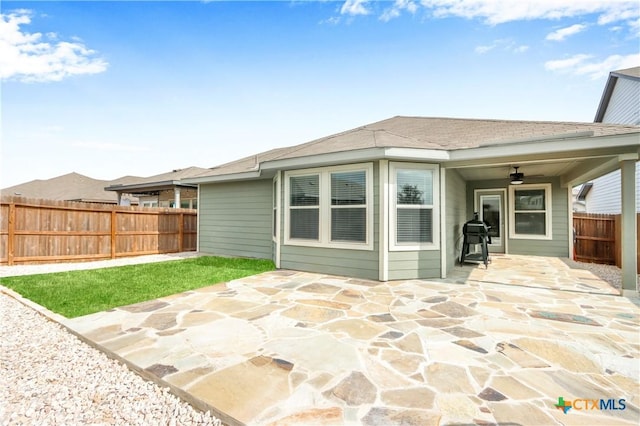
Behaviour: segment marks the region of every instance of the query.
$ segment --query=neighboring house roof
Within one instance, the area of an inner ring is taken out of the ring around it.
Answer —
[[[632,133],[638,133],[640,139],[640,126],[631,126],[569,122],[496,120],[398,116],[295,146],[271,150],[213,168],[198,176],[187,180],[187,182],[202,183],[216,177],[232,179],[241,173],[245,177],[259,177],[259,171],[267,163],[274,165],[292,164],[289,160],[331,154],[336,154],[347,161],[349,154],[357,151],[394,148],[430,150],[432,158],[451,159],[452,153],[474,148],[495,147],[503,151],[515,144],[533,143],[554,140],[622,135]]]
[[[104,189],[107,191],[111,191],[131,193],[139,193],[177,186],[194,186],[180,182],[181,179],[197,176],[210,170],[205,168],[193,167],[189,167],[184,169],[178,169],[165,173],[143,178],[139,177],[133,177],[129,179],[121,179],[117,182],[110,182]]]
[[[94,179],[74,172],[45,180],[36,180],[2,189],[2,195],[16,195],[29,198],[72,201],[93,202],[117,204],[117,194],[105,191],[104,187],[115,182],[136,178],[132,176],[127,176],[111,181]]]
[[[604,117],[615,89],[618,79],[625,79],[640,82],[640,66],[611,72],[610,73],[594,119],[594,122],[599,123],[603,122]],[[639,99],[635,99],[636,103],[640,103]]]

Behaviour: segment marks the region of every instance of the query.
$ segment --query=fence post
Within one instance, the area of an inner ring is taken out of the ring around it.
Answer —
[[[7,259],[8,265],[14,265],[15,230],[16,208],[15,203],[10,203],[9,206],[8,227],[7,246]]]
[[[184,249],[184,213],[180,211],[179,218],[179,225],[178,246],[178,251],[183,253]]]
[[[115,259],[116,257],[116,230],[117,224],[116,211],[115,207],[113,207],[111,213],[111,259]]]

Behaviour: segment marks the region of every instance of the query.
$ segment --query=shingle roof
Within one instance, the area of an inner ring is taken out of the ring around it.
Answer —
[[[188,167],[188,168],[172,170],[172,171],[148,177],[138,177],[122,178],[117,181],[107,182],[108,187],[113,190],[115,186],[126,186],[161,183],[176,181],[186,178],[197,176],[210,169],[195,167]]]
[[[45,180],[36,180],[2,189],[2,195],[18,195],[29,198],[56,200],[79,201],[85,201],[109,203],[117,204],[117,193],[105,191],[104,187],[114,182],[134,177],[129,176],[111,181],[94,179],[74,172]]]
[[[450,151],[536,139],[554,138],[559,136],[574,137],[587,135],[604,136],[632,133],[640,133],[640,126],[627,126],[596,123],[470,119],[396,116],[388,119],[291,147],[275,149],[216,167],[200,175],[200,177],[225,175],[256,170],[259,163],[267,161],[296,158],[329,153],[336,153],[371,148],[413,148]]]
[[[613,74],[616,74],[631,77],[640,78],[640,66],[636,67],[631,68],[614,71],[613,70]]]

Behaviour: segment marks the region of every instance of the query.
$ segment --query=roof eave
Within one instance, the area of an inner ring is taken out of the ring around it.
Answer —
[[[439,161],[448,160],[449,156],[447,150],[441,150],[417,148],[380,147],[338,152],[285,159],[267,161],[260,164],[260,169],[265,171],[302,168],[318,167],[383,159],[407,160],[414,159]]]
[[[191,187],[196,186],[189,183],[184,180],[171,180],[167,181],[134,184],[122,185],[114,185],[103,188],[108,191],[124,192],[128,192],[132,190],[157,189],[162,187],[173,186],[187,186]]]
[[[234,181],[243,180],[252,180],[259,179],[261,175],[260,169],[255,171],[243,172],[210,176],[206,176],[187,178],[181,182],[195,185],[211,183]]]
[[[618,78],[618,76],[613,73],[610,73],[597,110],[594,120],[595,123],[602,123],[602,121],[610,100]]]
[[[494,158],[533,155],[547,155],[551,158],[562,152],[609,149],[617,148],[622,149],[629,147],[629,152],[637,152],[640,133],[636,132],[624,134],[601,136],[590,136],[575,138],[567,138],[559,139],[552,137],[547,140],[534,140],[527,142],[507,143],[450,151],[450,160],[455,162],[472,161],[482,161],[488,158]]]

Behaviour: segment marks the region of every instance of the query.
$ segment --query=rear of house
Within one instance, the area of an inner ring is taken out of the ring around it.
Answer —
[[[444,277],[456,264],[462,244],[462,226],[476,212],[491,228],[490,252],[568,257],[572,249],[571,214],[571,187],[618,168],[623,168],[623,187],[635,182],[635,162],[638,158],[640,127],[584,123],[535,122],[404,117],[395,117],[294,147],[277,149],[212,169],[209,174],[188,180],[199,186],[199,252],[273,259],[279,268],[336,274],[384,281],[388,280]],[[521,183],[513,180],[515,165],[524,176]],[[632,177],[628,165],[633,163]]]

